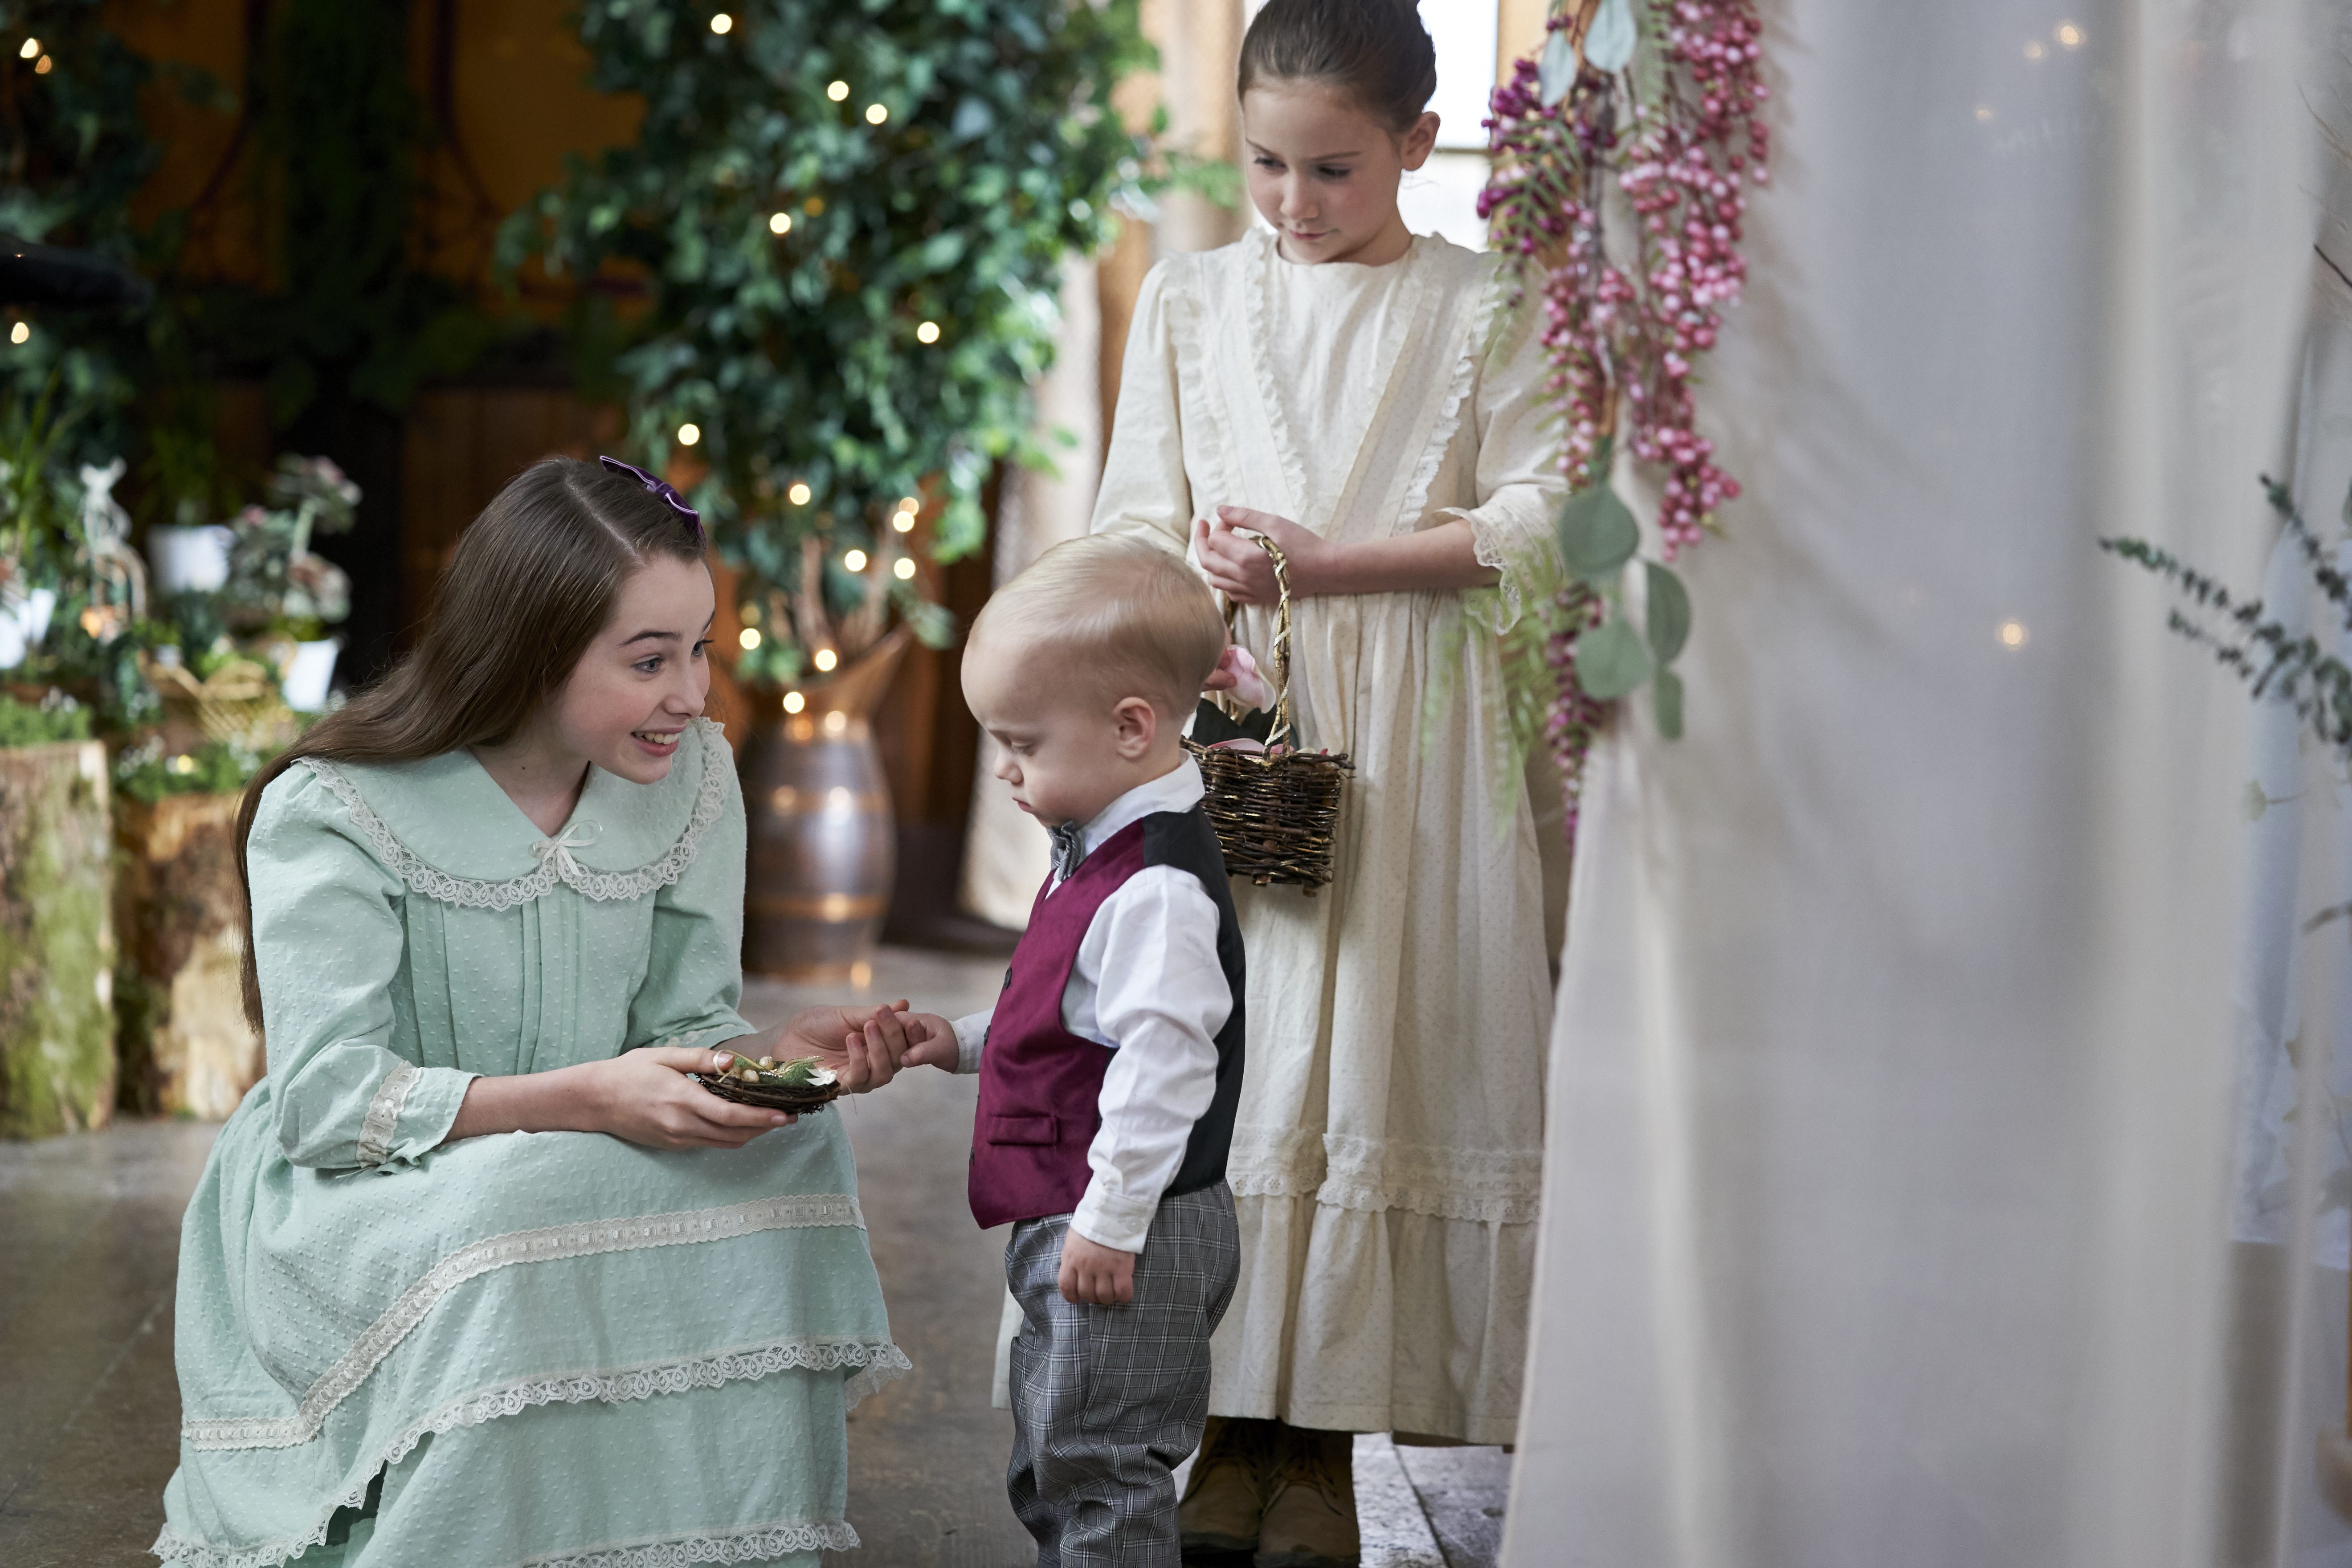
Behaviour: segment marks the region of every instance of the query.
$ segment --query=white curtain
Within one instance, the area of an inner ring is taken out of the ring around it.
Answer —
[[[2102,534],[2143,534],[2240,584],[2261,584],[2273,533],[2255,476],[2303,468],[2314,386],[2335,386],[2336,461],[2315,464],[2308,515],[2331,524],[2348,474],[2342,382],[2306,376],[2325,167],[2315,117],[2341,102],[2345,6],[2290,0],[1888,5],[1882,0],[1787,0],[1769,8],[1775,180],[1750,205],[1751,283],[1702,396],[1728,466],[1749,488],[1689,565],[1699,626],[1685,658],[1688,735],[1665,744],[1638,711],[1596,753],[1587,794],[1550,1077],[1547,1186],[1531,1372],[1503,1561],[1511,1568],[2064,1568],[2350,1562],[2343,1523],[2311,1493],[2315,1436],[2342,1419],[2343,1284],[2312,1241],[2326,1163],[2309,1115],[2284,1137],[2286,1220],[2268,1241],[2232,1223],[2264,1087],[2244,1024],[2254,904],[2252,706],[2204,655],[2167,634],[2162,590],[2095,548]],[[2322,1092],[2344,1034],[2341,928],[2301,943],[2302,1058]],[[2338,805],[2316,772],[2296,868]]]

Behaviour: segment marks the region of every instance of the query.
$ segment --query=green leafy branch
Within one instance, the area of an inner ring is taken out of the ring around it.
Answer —
[[[2176,588],[2192,607],[2190,613],[2176,607],[2168,612],[2168,628],[2210,651],[2216,662],[2245,683],[2252,699],[2288,706],[2313,736],[2335,753],[2339,768],[2352,769],[2352,668],[2325,649],[2315,633],[2297,633],[2268,610],[2263,599],[2235,595],[2225,584],[2142,539],[2115,537],[2100,540],[2101,548],[2158,574]],[[2324,597],[2337,610],[2347,629],[2352,629],[2352,581],[2332,563],[2328,547],[2305,521],[2288,487],[2264,475],[2262,481],[2266,499]],[[2352,902],[2325,909],[2305,922],[2308,933],[2337,919],[2352,919]],[[2352,493],[2347,493],[2341,515],[2352,525]]]
[[[2286,703],[2320,742],[2336,752],[2340,763],[2352,767],[2352,668],[2326,651],[2315,634],[2297,634],[2268,611],[2263,599],[2235,595],[2226,584],[2142,539],[2118,537],[2101,540],[2101,548],[2157,574],[2178,589],[2195,612],[2168,611],[2168,627],[2189,641],[2210,649],[2216,662],[2247,683],[2252,698]],[[2352,628],[2352,583],[2329,562],[2327,549],[2309,527],[2287,487],[2264,476],[2264,494],[2318,586]],[[2352,494],[2346,502],[2347,521],[2352,521]]]
[[[1604,702],[1627,696],[1647,682],[1653,685],[1654,708],[1660,733],[1669,740],[1680,738],[1683,726],[1683,685],[1671,666],[1685,645],[1691,626],[1691,605],[1686,589],[1674,572],[1660,562],[1643,559],[1644,614],[1639,630],[1631,622],[1623,593],[1626,571],[1638,555],[1640,539],[1637,520],[1609,486],[1610,449],[1605,437],[1594,462],[1595,482],[1570,494],[1562,508],[1556,529],[1563,563],[1570,575],[1600,597],[1601,616],[1574,637],[1573,666],[1576,683],[1589,697]]]

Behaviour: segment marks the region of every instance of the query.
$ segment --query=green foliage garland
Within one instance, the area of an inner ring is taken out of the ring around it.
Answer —
[[[737,667],[754,680],[790,681],[815,649],[878,634],[885,601],[933,641],[949,630],[913,579],[887,574],[901,544],[888,522],[900,498],[927,494],[935,510],[934,555],[950,560],[982,538],[982,489],[997,459],[1039,463],[1029,385],[1051,364],[1062,258],[1108,241],[1113,193],[1136,178],[1143,148],[1111,107],[1113,84],[1147,58],[1133,0],[758,0],[722,13],[706,0],[590,0],[579,16],[600,89],[642,95],[646,110],[637,144],[572,166],[565,182],[515,216],[501,239],[508,267],[534,253],[576,275],[631,263],[650,278],[653,305],[617,364],[628,386],[633,446],[658,464],[672,458],[683,426],[698,427],[690,455],[709,469],[694,492],[725,558],[743,571],[765,637]]]

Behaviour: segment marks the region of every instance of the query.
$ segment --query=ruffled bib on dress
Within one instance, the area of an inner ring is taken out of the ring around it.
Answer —
[[[593,766],[573,815],[556,836],[541,835],[469,752],[460,751],[407,764],[354,764],[309,757],[299,761],[346,806],[354,826],[385,866],[413,892],[455,907],[502,910],[536,900],[562,886],[597,902],[636,900],[676,882],[694,862],[705,833],[723,814],[730,760],[720,724],[705,717],[692,724],[693,745],[682,745],[669,776],[656,784],[641,785]]]

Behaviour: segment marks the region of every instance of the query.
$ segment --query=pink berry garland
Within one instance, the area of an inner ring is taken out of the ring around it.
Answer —
[[[1740,250],[1746,185],[1767,182],[1768,129],[1759,117],[1769,92],[1759,75],[1762,26],[1751,0],[1635,0],[1649,68],[1606,74],[1583,62],[1564,98],[1546,107],[1538,61],[1525,58],[1493,93],[1488,125],[1496,172],[1479,201],[1493,247],[1542,263],[1543,341],[1552,371],[1547,385],[1564,416],[1560,470],[1578,489],[1600,480],[1611,443],[1664,471],[1658,521],[1666,561],[1696,542],[1740,484],[1715,463],[1712,443],[1695,430],[1695,361],[1717,344],[1722,308],[1738,300],[1747,274]],[[1561,594],[1546,658],[1560,683],[1545,733],[1567,778],[1571,839],[1584,759],[1605,709],[1577,684],[1570,644],[1603,613],[1591,589],[1578,583]],[[1612,262],[1603,243],[1604,179],[1611,174],[1633,217],[1629,267]],[[1595,5],[1589,0],[1551,19],[1552,31],[1589,26]]]

